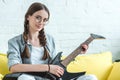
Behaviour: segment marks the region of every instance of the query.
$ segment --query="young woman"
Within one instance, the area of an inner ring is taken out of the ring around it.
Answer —
[[[51,65],[53,64],[48,65],[49,60],[54,58],[56,54],[55,50],[55,46],[54,39],[49,35],[44,32],[44,27],[47,23],[49,19],[50,15],[48,8],[43,4],[42,3],[38,3],[36,2],[31,5],[25,15],[24,27],[24,31],[23,34],[21,34],[13,38],[8,41],[8,61],[9,69],[11,73],[20,72],[43,72],[48,71],[48,72],[53,74],[59,77],[64,74],[64,69],[61,67],[57,65]],[[27,74],[23,74],[18,77],[18,80],[47,80],[47,77],[46,79],[41,77],[31,75]],[[80,76],[78,80],[84,80],[82,79],[88,80],[84,78],[89,78],[89,80],[95,80],[96,80],[96,77],[89,75]],[[85,52],[86,51],[88,47],[87,45],[83,45],[83,48],[86,49],[82,52]]]

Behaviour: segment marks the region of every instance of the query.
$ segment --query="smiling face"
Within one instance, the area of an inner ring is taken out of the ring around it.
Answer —
[[[41,31],[44,27],[48,20],[48,13],[44,10],[40,10],[38,11],[37,11],[31,15],[30,16],[29,14],[27,19],[29,23],[28,22],[29,26],[29,31],[37,32],[36,31],[38,32]]]

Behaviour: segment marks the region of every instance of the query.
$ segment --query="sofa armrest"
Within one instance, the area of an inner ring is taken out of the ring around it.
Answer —
[[[112,70],[107,80],[120,80],[120,68],[119,70],[120,66],[120,62],[114,62]]]

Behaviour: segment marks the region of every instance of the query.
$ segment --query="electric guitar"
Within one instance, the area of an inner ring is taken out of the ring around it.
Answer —
[[[95,39],[106,39],[102,36],[94,34],[90,34],[90,37],[84,42],[80,45],[70,54],[63,60],[61,60],[61,58],[62,52],[58,53],[56,57],[49,63],[51,64],[58,65],[62,67],[64,69],[64,73],[61,77],[57,77],[57,76],[48,72],[24,72],[24,73],[32,75],[39,76],[44,78],[44,77],[49,79],[52,80],[61,80],[59,79],[65,80],[76,79],[80,76],[85,74],[85,72],[71,73],[67,72],[66,68],[69,63],[78,55],[81,54],[82,50],[83,52],[82,44],[84,44],[88,45]],[[19,74],[19,75],[23,73],[14,73],[11,75],[6,75],[6,78],[5,76],[3,80],[10,80],[10,77],[11,79],[12,80],[13,80],[11,77],[11,76],[15,77],[16,75],[16,80],[18,76],[15,74]]]

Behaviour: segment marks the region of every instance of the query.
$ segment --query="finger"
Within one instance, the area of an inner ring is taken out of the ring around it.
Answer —
[[[61,66],[59,69],[63,71],[64,71],[64,70]]]
[[[62,76],[64,72],[62,70],[58,70],[58,73]]]
[[[85,51],[89,48],[88,47],[87,45],[83,45],[82,48],[83,51]]]
[[[59,77],[61,76],[57,71],[55,75]]]

